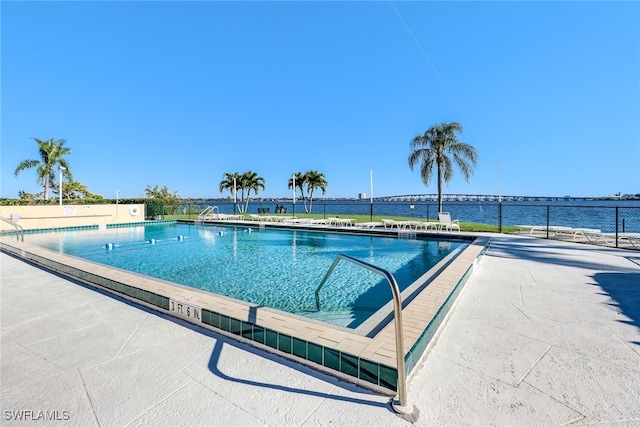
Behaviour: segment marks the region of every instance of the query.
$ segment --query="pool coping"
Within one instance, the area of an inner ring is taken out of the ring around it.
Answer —
[[[374,336],[368,337],[316,321],[311,321],[276,310],[250,304],[178,284],[103,265],[3,237],[0,241],[0,250],[56,273],[78,280],[83,283],[115,294],[123,298],[157,311],[214,331],[382,393],[393,395],[397,389],[398,374],[396,366],[395,326],[393,319]],[[414,368],[418,366],[439,327],[489,244],[490,237],[456,234],[457,239],[474,240],[436,277],[419,294],[414,296],[403,308],[405,377],[409,378]],[[386,230],[358,230],[372,235],[399,236]],[[416,236],[448,238],[448,234],[434,235],[417,231]],[[354,231],[323,227],[320,231],[314,227],[314,231],[349,232]],[[222,221],[218,225],[248,225],[250,221],[233,223]],[[121,227],[138,226],[142,223],[117,225]],[[300,229],[295,226],[287,226],[291,229]]]

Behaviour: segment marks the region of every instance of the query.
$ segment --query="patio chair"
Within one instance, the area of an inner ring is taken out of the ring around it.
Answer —
[[[399,228],[399,221],[394,220],[390,219],[381,219],[382,222],[385,229],[391,229],[394,227]]]
[[[363,229],[374,229],[379,226],[385,225],[381,222],[358,222],[360,223],[355,223],[354,226],[355,227]]]
[[[452,231],[454,229],[460,230],[459,220],[452,220],[449,212],[439,212],[438,215],[439,220],[438,224],[439,230],[442,230],[443,228],[448,231]]]
[[[631,244],[634,248],[636,247],[640,247],[640,233],[627,233],[623,232],[618,234],[619,243],[620,242],[625,242]],[[615,239],[615,233],[611,233],[610,236],[613,239]]]
[[[555,232],[555,236],[559,238],[563,236],[570,236],[573,240],[577,240],[579,238],[585,238],[589,241],[594,241],[594,239],[598,239],[601,237],[602,233],[600,229],[577,228],[569,227],[564,227],[560,228],[556,228]]]

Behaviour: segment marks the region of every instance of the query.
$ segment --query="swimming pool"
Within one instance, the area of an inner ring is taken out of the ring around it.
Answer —
[[[285,230],[244,226],[200,226],[183,223],[112,228],[105,230],[76,230],[33,234],[29,236],[30,243],[69,255],[173,282],[258,305],[268,307],[350,328],[356,328],[391,301],[391,293],[385,280],[371,272],[348,262],[340,262],[324,286],[320,296],[322,309],[317,311],[315,290],[337,255],[342,253],[385,269],[394,275],[402,292],[414,285],[434,266],[468,243],[460,241],[449,241],[422,239],[399,239],[395,237],[320,232],[305,230]]]

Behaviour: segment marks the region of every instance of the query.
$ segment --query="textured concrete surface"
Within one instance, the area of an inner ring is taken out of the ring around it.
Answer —
[[[1,341],[0,369],[2,425],[119,426],[242,426],[411,425],[391,410],[388,398],[269,354],[77,284],[0,253]],[[420,411],[415,425],[640,425],[640,252],[520,237],[497,235],[465,288],[421,365],[409,381],[409,400]]]

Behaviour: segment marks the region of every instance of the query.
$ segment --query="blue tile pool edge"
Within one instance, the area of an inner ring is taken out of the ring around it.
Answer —
[[[378,392],[391,395],[397,391],[397,369],[387,365],[292,336],[260,325],[231,317],[208,309],[203,308],[200,322],[183,319],[191,323],[244,342],[275,354],[292,359],[331,375],[350,377],[354,382]],[[170,298],[166,296],[122,283],[112,279],[55,261],[31,252],[0,242],[0,251],[14,256],[45,269],[80,281],[85,284],[111,293],[169,316],[177,318],[169,309]]]
[[[386,394],[397,391],[398,370],[390,366],[276,331],[259,325],[219,313],[209,309],[201,308],[202,315],[199,323],[187,319],[191,323],[253,345],[257,347],[294,360],[329,374],[337,374],[350,377],[361,385]],[[87,285],[99,288],[172,317],[179,318],[169,311],[169,297],[119,282],[88,271],[67,265],[10,245],[0,242],[0,251],[16,256],[49,270],[81,281]],[[426,349],[478,263],[490,244],[487,242],[474,261],[468,268],[410,350],[405,355],[405,374],[407,378],[420,361],[426,354]]]
[[[142,226],[164,225],[177,223],[177,220],[155,220],[151,221],[143,221],[124,223],[105,224],[101,225],[96,224],[79,226],[50,227],[23,229],[24,234],[32,234],[50,232],[77,231],[82,230],[96,230],[103,229],[122,228]],[[13,229],[9,230],[4,230],[0,232],[0,236],[10,236],[17,232]]]
[[[405,355],[405,370],[407,378],[411,375],[412,371],[418,366],[420,361],[427,356],[426,350],[438,331],[442,323],[448,314],[452,306],[453,306],[462,290],[468,281],[479,262],[486,252],[490,243],[490,238],[483,247],[473,262],[468,268],[456,284],[445,300],[412,347]]]

